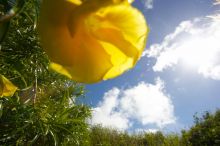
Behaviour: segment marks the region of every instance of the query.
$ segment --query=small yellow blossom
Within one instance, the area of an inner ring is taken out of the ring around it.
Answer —
[[[69,77],[75,81],[87,83],[92,83],[116,77],[134,66],[141,55],[146,43],[147,35],[149,30],[144,17],[138,10],[131,5],[132,0],[43,0],[41,11],[39,29],[42,45],[53,63],[49,66],[54,70]]]
[[[17,89],[17,87],[5,77],[2,75],[0,75],[0,97],[2,97],[7,96],[5,97],[9,96],[13,96],[15,92]]]

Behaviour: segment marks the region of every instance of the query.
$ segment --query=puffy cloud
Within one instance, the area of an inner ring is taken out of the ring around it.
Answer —
[[[137,85],[127,89],[121,90],[117,88],[113,88],[105,93],[102,101],[98,105],[98,106],[93,109],[92,124],[101,124],[107,126],[118,128],[123,130],[128,129],[132,127],[133,122],[139,122],[143,126],[150,124],[154,124],[160,128],[168,124],[175,123],[176,119],[174,115],[174,107],[170,98],[168,94],[164,90],[164,82],[159,79],[157,79],[155,84],[150,84],[143,82],[141,82]]]
[[[174,32],[166,36],[163,41],[159,44],[155,44],[151,45],[149,49],[145,51],[143,56],[151,57],[156,59],[156,62],[153,67],[153,71],[162,71],[165,69],[173,67],[176,65],[181,63],[183,65],[187,68],[192,68],[205,77],[220,80],[220,58],[218,57],[220,53],[220,44],[219,40],[220,36],[220,21],[214,21],[209,18],[197,18],[191,21],[185,21],[181,22]]]
[[[105,93],[103,99],[103,101],[99,103],[97,107],[93,109],[92,124],[101,124],[105,126],[114,127],[116,127],[123,130],[123,129],[127,129],[129,126],[129,121],[127,117],[122,113],[116,110],[119,105],[119,99],[118,99],[120,91],[118,88],[113,88]]]

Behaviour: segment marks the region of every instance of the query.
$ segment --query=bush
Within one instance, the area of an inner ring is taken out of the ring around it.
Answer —
[[[219,146],[220,144],[220,110],[218,110],[213,114],[212,114],[209,112],[205,112],[201,118],[197,116],[194,116],[194,122],[195,124],[188,132],[184,131],[182,132],[186,142],[187,140],[188,142],[188,144],[194,146]]]

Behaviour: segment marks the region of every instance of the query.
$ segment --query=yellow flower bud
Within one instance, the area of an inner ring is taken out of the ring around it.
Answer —
[[[50,65],[54,70],[69,77],[75,81],[87,83],[92,83],[116,77],[134,66],[139,58],[145,46],[147,35],[149,30],[144,17],[139,11],[130,4],[134,0],[43,0],[41,11],[39,28],[40,36],[43,47],[53,63]]]
[[[2,75],[0,75],[0,97],[9,96],[13,96],[13,95],[17,89],[18,88],[5,77]]]

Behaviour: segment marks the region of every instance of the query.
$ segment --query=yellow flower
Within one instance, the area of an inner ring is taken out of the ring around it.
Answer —
[[[51,68],[60,73],[65,75],[78,82],[91,83],[116,77],[134,66],[141,55],[145,45],[148,32],[148,28],[144,16],[139,11],[130,4],[133,0],[43,0],[41,11],[39,29],[42,45],[53,63],[51,63]]]
[[[7,78],[2,75],[0,75],[0,97],[9,96],[13,96],[13,95],[17,89],[17,87],[10,82]]]

